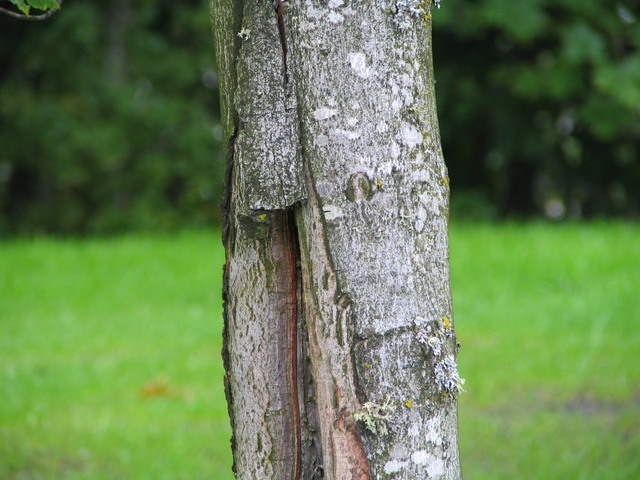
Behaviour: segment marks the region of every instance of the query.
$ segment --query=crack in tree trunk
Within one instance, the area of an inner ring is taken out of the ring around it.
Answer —
[[[368,462],[364,452],[361,438],[352,415],[359,407],[357,399],[352,366],[353,360],[350,353],[347,324],[351,319],[351,306],[347,295],[340,291],[336,274],[325,241],[323,217],[310,174],[307,169],[307,188],[310,198],[300,208],[298,218],[300,234],[303,287],[304,316],[309,334],[308,340],[314,380],[316,387],[322,447],[325,462],[323,466],[327,479],[366,480],[370,478]]]
[[[307,480],[320,477],[331,480],[410,479],[460,479],[456,426],[456,382],[443,382],[444,377],[457,377],[449,279],[447,225],[448,179],[439,142],[431,64],[429,15],[418,19],[414,14],[428,4],[416,1],[414,10],[387,12],[383,1],[351,2],[288,1],[286,28],[282,0],[275,0],[277,26],[269,1],[211,0],[224,107],[223,119],[228,142],[228,170],[224,233],[227,256],[224,285],[225,310],[224,353],[229,410],[234,434],[234,468],[238,479]],[[369,410],[389,425],[376,429],[376,419],[361,420]],[[279,42],[283,55],[273,55]]]
[[[286,33],[285,29],[284,14],[284,0],[275,0],[274,5],[277,15],[277,21],[279,34],[282,51],[283,64],[284,68],[284,78],[285,84],[289,82],[287,61],[287,57],[288,51]]]
[[[289,382],[290,410],[292,419],[291,446],[295,454],[293,469],[293,480],[300,479],[302,464],[301,418],[300,414],[299,392],[301,388],[299,384],[298,353],[299,349],[298,330],[299,317],[298,312],[300,286],[298,282],[300,278],[298,264],[299,250],[296,227],[293,212],[289,211],[278,212],[274,217],[274,236],[275,244],[283,248],[282,256],[287,258],[282,262],[285,266],[283,270],[288,278],[281,278],[285,283],[280,288],[288,293],[282,300],[282,306],[287,312],[287,324],[286,328],[288,345],[288,349],[286,362],[289,370]],[[276,258],[281,254],[279,252],[275,254]],[[277,304],[274,308],[280,308]]]

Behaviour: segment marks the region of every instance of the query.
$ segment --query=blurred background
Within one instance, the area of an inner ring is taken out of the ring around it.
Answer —
[[[217,78],[208,9],[205,1],[131,0],[66,0],[61,11],[44,22],[24,22],[0,15],[0,480],[155,480],[232,479],[229,423],[223,390],[221,273],[225,255],[220,242],[218,206],[223,176]],[[434,14],[434,56],[441,135],[451,179],[451,267],[460,370],[468,382],[459,402],[460,443],[463,472],[471,480],[563,480],[570,479],[635,480],[640,478],[640,294],[640,0],[445,0]]]
[[[639,213],[640,177],[639,151],[640,119],[640,2],[636,0],[564,0],[474,1],[452,0],[434,15],[434,56],[442,140],[453,187],[454,215],[498,218],[544,216],[556,219],[568,218],[583,219],[606,216],[637,218]]]
[[[0,186],[0,234],[43,232],[59,234],[99,234],[136,230],[170,230],[188,226],[215,224],[222,173],[217,81],[208,8],[205,1],[174,2],[149,0],[81,1],[65,1],[61,11],[45,22],[24,22],[0,15]]]
[[[22,22],[0,15],[0,233],[104,234],[132,230],[166,230],[215,224],[223,171],[218,107],[218,87],[206,1],[191,0],[183,2],[118,0],[110,2],[68,1],[61,12],[45,22]],[[640,0],[523,0],[515,2],[449,0],[434,16],[434,53],[442,142],[452,181],[452,219],[493,220],[511,218],[591,219],[595,217],[639,218],[640,210]]]

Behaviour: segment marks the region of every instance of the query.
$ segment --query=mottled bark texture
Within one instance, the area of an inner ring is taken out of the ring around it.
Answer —
[[[292,0],[283,4],[269,0],[210,0],[221,87],[228,167],[224,235],[227,257],[225,272],[225,360],[228,403],[233,430],[234,468],[238,479],[460,479],[457,439],[456,396],[462,385],[455,362],[457,350],[452,320],[447,229],[449,182],[441,151],[436,114],[431,53],[431,23],[429,2],[365,0]]]

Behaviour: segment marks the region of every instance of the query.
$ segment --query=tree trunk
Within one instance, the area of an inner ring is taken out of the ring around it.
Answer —
[[[424,1],[293,0],[273,7],[271,0],[210,0],[220,79],[228,162],[224,236],[227,258],[225,269],[225,360],[228,404],[233,430],[234,470],[238,479],[460,479],[457,433],[456,397],[463,381],[458,377],[450,289],[447,227],[449,184],[438,133],[431,54],[431,7]]]
[[[104,26],[106,33],[106,40],[107,49],[104,67],[105,77],[111,84],[121,84],[126,80],[127,74],[128,54],[126,42],[127,38],[127,34],[131,21],[131,0],[115,0],[108,5],[105,9],[105,13],[106,20]]]

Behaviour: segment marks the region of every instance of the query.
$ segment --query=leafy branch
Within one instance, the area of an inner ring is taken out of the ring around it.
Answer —
[[[19,13],[13,10],[0,7],[0,12],[14,18],[31,21],[44,20],[50,17],[59,10],[63,0],[7,0],[11,3],[22,13]],[[30,15],[31,8],[46,12],[38,15]]]

